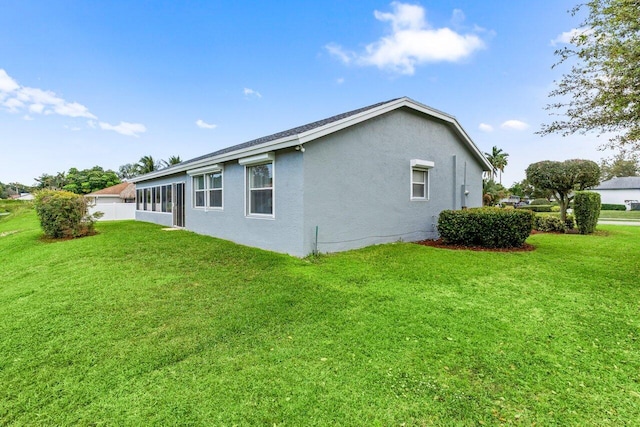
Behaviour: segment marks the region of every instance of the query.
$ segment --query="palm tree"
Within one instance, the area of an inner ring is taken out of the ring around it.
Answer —
[[[165,161],[166,160],[161,160],[162,165],[165,167],[173,166],[182,162],[180,156],[171,156]]]
[[[138,163],[139,169],[140,174],[144,174],[152,172],[158,170],[160,165],[156,162],[155,161],[152,156],[142,156]]]
[[[501,175],[508,163],[509,154],[500,149],[496,146],[492,146],[492,153],[484,153],[487,158],[493,167],[493,170],[491,175],[491,179],[493,179],[497,173],[497,171],[500,171],[500,176],[499,181],[501,185]]]

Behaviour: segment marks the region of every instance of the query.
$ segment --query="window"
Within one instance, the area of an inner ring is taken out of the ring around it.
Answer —
[[[223,172],[220,171],[205,175],[207,178],[208,198],[208,206],[215,208],[222,208],[222,173]]]
[[[137,210],[151,211],[168,213],[172,213],[172,184],[159,186],[142,189],[138,189],[136,193],[137,195]]]
[[[429,175],[430,169],[434,167],[434,162],[430,161],[416,159],[412,159],[410,163],[411,167],[410,172],[411,170],[411,200],[429,200],[430,195],[429,192]]]
[[[205,205],[206,192],[205,191],[205,176],[203,175],[193,176],[194,198],[194,207],[204,207]]]
[[[412,169],[412,193],[411,195],[412,199],[427,199],[427,184],[428,170]]]
[[[273,215],[273,163],[266,163],[257,165],[247,166],[247,215]]]
[[[223,205],[223,179],[221,170],[217,170],[209,173],[193,176],[194,200],[194,206],[196,207],[222,209]]]

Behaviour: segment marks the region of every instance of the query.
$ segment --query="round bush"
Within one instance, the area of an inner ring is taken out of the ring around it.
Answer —
[[[87,201],[83,196],[66,191],[48,190],[44,190],[37,193],[34,200],[34,206],[44,232],[48,237],[57,238],[82,237],[94,233],[94,224],[93,219],[87,216]]]

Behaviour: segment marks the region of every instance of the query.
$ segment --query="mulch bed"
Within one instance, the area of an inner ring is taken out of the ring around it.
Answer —
[[[530,244],[525,243],[522,247],[512,248],[490,248],[478,246],[469,246],[448,244],[442,241],[442,239],[438,239],[436,240],[425,240],[414,242],[417,244],[432,247],[444,249],[461,250],[480,251],[497,252],[525,252],[532,251],[536,249],[536,247]]]

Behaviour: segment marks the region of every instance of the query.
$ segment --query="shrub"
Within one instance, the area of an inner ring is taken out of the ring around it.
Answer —
[[[547,205],[551,203],[546,199],[544,198],[536,198],[530,202],[530,205]]]
[[[551,212],[552,208],[552,206],[547,204],[548,205],[528,205],[520,206],[518,209],[528,210],[534,212]]]
[[[525,210],[508,210],[497,208],[473,208],[458,211],[448,210],[441,212],[438,222],[438,230],[442,239],[446,243],[470,246],[481,246],[493,248],[516,247],[522,246],[532,230],[533,213]]]
[[[560,217],[556,216],[548,215],[537,215],[534,220],[534,224],[533,226],[536,230],[544,232],[565,232],[567,227]]]
[[[601,206],[601,210],[605,210],[622,211],[626,211],[626,206],[623,204],[602,204]]]
[[[34,204],[42,228],[46,236],[53,238],[59,238],[80,237],[94,234],[94,218],[87,215],[87,202],[84,197],[67,191],[44,190],[37,193],[35,197]]]
[[[601,202],[601,197],[599,193],[587,191],[575,191],[574,201],[575,205],[574,213],[578,229],[581,234],[589,234],[594,232],[595,230],[600,212]]]
[[[556,205],[552,206],[551,207],[551,212],[560,212],[560,207]]]
[[[575,227],[575,219],[573,215],[568,214],[566,217],[565,225],[568,230],[573,230]]]

